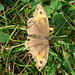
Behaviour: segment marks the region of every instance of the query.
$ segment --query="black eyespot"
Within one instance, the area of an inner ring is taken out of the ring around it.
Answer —
[[[40,11],[40,14],[42,14],[42,11]]]
[[[30,41],[30,39],[27,40]]]
[[[40,65],[41,64],[44,62],[40,61]]]

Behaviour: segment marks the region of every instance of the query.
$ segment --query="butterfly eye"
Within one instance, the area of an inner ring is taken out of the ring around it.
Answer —
[[[40,14],[42,14],[42,11],[40,11]]]

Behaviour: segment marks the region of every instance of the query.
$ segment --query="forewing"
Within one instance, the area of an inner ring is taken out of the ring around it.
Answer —
[[[30,18],[27,22],[28,27],[27,30],[28,35],[44,35],[44,33],[43,33],[38,25],[38,23],[34,18]]]
[[[47,16],[44,10],[41,5],[38,4],[37,6],[37,10],[36,8],[35,11],[33,15],[33,18],[30,18],[27,22],[27,24],[29,28],[28,27],[27,31],[29,35],[37,35],[48,36],[49,34],[49,25]]]
[[[28,37],[29,41],[25,41],[25,45],[27,49],[27,50],[31,50],[29,51],[32,55],[32,58],[34,58],[34,60],[36,63],[37,69],[38,67],[40,71],[45,65],[47,61],[48,57],[49,48],[49,44],[48,40],[46,40],[42,38],[32,37]]]

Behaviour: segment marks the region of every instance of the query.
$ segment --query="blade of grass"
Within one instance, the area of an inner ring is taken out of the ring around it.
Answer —
[[[3,48],[2,53],[3,53],[6,46],[7,46],[8,42],[13,35],[16,30],[19,26],[18,24],[10,36],[8,40]]]
[[[17,0],[17,1],[13,7],[8,13],[9,14],[13,11],[17,4],[18,4],[19,0]]]
[[[75,30],[75,29],[67,20],[63,14],[64,13],[61,13],[63,17],[70,26]]]
[[[1,16],[4,14],[8,11],[12,9],[12,7],[8,9],[1,14],[0,15]]]
[[[72,75],[75,75],[75,73],[73,69],[72,70],[72,66],[71,62],[70,62],[66,52],[62,44],[63,52],[63,54],[66,62],[70,70]]]
[[[61,0],[61,1],[66,3],[73,7],[74,9],[75,7],[75,6],[74,6],[70,3],[67,2],[63,0]]]
[[[15,27],[15,25],[10,25],[12,26],[8,26],[0,27],[0,29],[5,29]]]
[[[4,14],[5,19],[4,17],[5,21],[5,25],[8,26],[7,23],[7,21],[5,13]]]
[[[72,75],[75,75],[75,73],[71,66],[71,64],[67,58],[65,52],[63,50],[63,54],[66,62],[70,70]]]

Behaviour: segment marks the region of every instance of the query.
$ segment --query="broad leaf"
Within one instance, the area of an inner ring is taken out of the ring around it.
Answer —
[[[9,35],[1,31],[0,32],[0,42],[5,42],[9,39]]]

